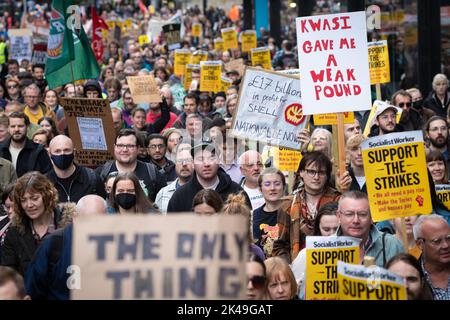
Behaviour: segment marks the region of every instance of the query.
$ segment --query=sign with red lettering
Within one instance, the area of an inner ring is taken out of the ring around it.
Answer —
[[[298,53],[300,64],[301,86],[304,114],[316,114],[365,110],[370,109],[371,105],[370,75],[368,64],[368,53],[366,27],[366,17],[365,12],[353,12],[349,13],[303,17],[296,18]]]

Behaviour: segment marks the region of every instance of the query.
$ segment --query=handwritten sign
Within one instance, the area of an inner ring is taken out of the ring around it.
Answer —
[[[185,49],[176,49],[174,55],[174,74],[180,77],[184,75],[186,69],[186,65],[190,62],[191,53],[189,50]]]
[[[129,86],[133,99],[134,103],[158,103],[162,101],[159,91],[158,87],[154,78],[152,75],[147,75],[145,76],[139,76],[127,77],[127,82]]]
[[[246,30],[241,33],[241,48],[242,52],[250,52],[250,50],[257,47],[257,38],[256,31],[254,30]]]
[[[181,48],[181,39],[180,34],[181,24],[179,23],[174,23],[166,25],[162,27],[166,41],[168,45],[168,50],[173,50]]]
[[[302,76],[301,87],[304,99],[304,114],[314,114],[365,110],[370,109],[371,105],[370,74],[369,76],[366,19],[366,12],[352,12],[343,14],[323,15],[296,18],[296,22],[299,64],[300,72]]]
[[[372,42],[368,43],[369,60],[370,76],[370,80],[371,84],[377,84],[386,83],[390,82],[390,76],[389,55],[387,41],[383,40],[384,41]]]
[[[445,205],[448,210],[450,210],[450,185],[435,185],[435,189],[437,196],[438,199]]]
[[[10,54],[12,59],[16,59],[19,63],[25,59],[31,62],[32,54],[32,31],[27,29],[11,29],[8,31],[10,39]]]
[[[65,118],[67,119],[68,128],[70,136],[73,141],[75,149],[75,159],[78,164],[92,167],[102,165],[107,161],[113,159],[113,149],[115,134],[114,130],[110,130],[113,126],[111,111],[108,100],[100,99],[72,98],[61,98],[61,104],[64,109]]]
[[[338,260],[337,267],[337,274],[339,282],[339,300],[407,300],[406,289],[403,279],[394,273],[380,267],[372,266],[367,268],[361,265],[349,264]]]
[[[268,70],[272,70],[272,66],[270,54],[270,51],[268,47],[261,47],[263,48],[259,48],[251,49],[251,56],[252,66],[260,66]]]
[[[33,45],[32,59],[31,61],[33,65],[36,64],[45,64],[47,57],[47,43],[37,43]]]
[[[301,95],[299,89],[299,79],[293,76],[285,75],[274,72],[249,67],[246,70],[243,81],[241,85],[239,96],[238,109],[233,117],[232,134],[239,137],[246,138],[257,141],[263,141],[269,145],[284,147],[296,150],[300,149],[300,143],[296,138],[297,132],[304,128],[308,121],[302,112]]]
[[[365,171],[366,177],[366,183],[369,199],[371,215],[374,222],[400,217],[405,217],[413,214],[430,214],[432,209],[425,155],[423,136],[422,131],[408,131],[408,132],[388,134],[367,139],[361,144],[364,167],[371,169]]]
[[[225,70],[228,71],[235,70],[239,72],[240,77],[242,77],[244,75],[245,67],[244,60],[241,58],[239,58],[231,61],[225,64]]]
[[[318,114],[313,116],[313,121],[315,126],[324,125],[337,125],[337,114],[333,113],[329,113],[331,114]],[[344,124],[353,124],[354,122],[354,113],[352,112],[344,112]]]
[[[221,87],[221,61],[200,61],[200,91],[205,92],[218,92]]]
[[[248,222],[245,216],[233,215],[197,216],[190,214],[182,214],[174,216],[144,215],[80,217],[74,224],[73,264],[82,270],[80,289],[72,291],[72,299],[227,299],[243,299],[245,295],[245,269],[248,248],[247,227]]]
[[[224,48],[225,50],[232,49],[236,49],[238,48],[238,44],[237,33],[235,27],[231,27],[227,28],[221,29],[221,32],[222,38],[224,42]]]

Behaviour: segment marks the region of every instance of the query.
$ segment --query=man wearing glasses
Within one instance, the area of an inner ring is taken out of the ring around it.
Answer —
[[[24,89],[24,101],[26,105],[24,111],[30,120],[30,122],[37,125],[40,118],[44,117],[50,117],[56,122],[56,117],[55,113],[44,105],[41,101],[41,93],[39,88],[36,84],[32,84]]]
[[[173,181],[177,178],[177,176],[175,168],[175,164],[166,157],[167,143],[167,138],[159,134],[155,133],[148,136],[147,141],[148,153],[150,157],[152,163],[156,166],[159,171],[165,178],[168,184]]]
[[[435,214],[419,216],[413,227],[414,237],[418,246],[423,251],[420,260],[421,266],[424,273],[427,284],[430,286],[434,300],[450,300],[450,228],[446,220],[441,216]]]
[[[343,194],[339,201],[337,215],[340,225],[336,233],[337,236],[348,236],[361,239],[360,248],[360,262],[361,264],[365,256],[370,256],[375,258],[375,264],[380,267],[384,267],[387,261],[399,253],[404,251],[403,245],[395,236],[385,233],[379,231],[372,222],[367,194],[357,191],[350,191]]]
[[[429,142],[428,149],[431,150],[436,150],[443,154],[445,159],[449,159],[448,148],[448,126],[445,118],[438,116],[432,116],[427,122],[425,126],[425,135]]]
[[[391,102],[392,104],[402,109],[403,111],[400,120],[399,124],[401,127],[402,131],[406,131],[419,130],[423,128],[424,121],[421,116],[416,110],[412,108],[413,103],[412,102],[412,98],[411,94],[404,90],[399,90],[392,95]]]
[[[372,137],[402,131],[400,127],[398,126],[396,117],[398,112],[401,112],[401,109],[390,104],[386,102],[382,102],[377,107],[374,119],[374,124],[370,130],[369,137]]]

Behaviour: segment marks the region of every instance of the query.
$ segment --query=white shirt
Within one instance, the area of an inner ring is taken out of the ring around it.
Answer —
[[[254,210],[262,206],[265,202],[264,198],[258,187],[254,189],[249,188],[244,184],[242,187],[247,194],[251,202],[252,208],[252,210]]]
[[[155,199],[155,203],[158,207],[161,213],[165,215],[166,213],[167,215],[167,210],[168,204],[171,198],[176,190],[176,186],[178,182],[178,177],[176,180],[172,182],[168,185],[160,190],[157,194]]]
[[[11,144],[9,147],[9,149],[11,156],[11,161],[15,169],[16,167],[17,169],[17,162],[18,156],[20,152],[23,148],[18,149],[13,147]]]
[[[355,178],[357,181],[360,187],[360,189],[362,189],[366,182],[366,177],[364,176],[355,176]]]

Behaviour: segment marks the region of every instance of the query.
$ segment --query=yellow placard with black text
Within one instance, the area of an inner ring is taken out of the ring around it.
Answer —
[[[191,54],[189,50],[185,49],[176,49],[174,55],[174,74],[180,77],[183,76],[186,70],[186,65],[190,62],[191,56]]]
[[[195,51],[191,56],[190,63],[193,64],[200,64],[201,61],[206,61],[208,58],[208,54],[206,51],[198,50],[199,51]]]
[[[222,76],[221,79],[221,89],[218,91],[226,92],[227,89],[231,86],[233,82],[230,78]]]
[[[265,69],[268,70],[272,70],[272,65],[271,60],[270,51],[268,47],[260,47],[262,48],[257,48],[251,49],[251,58],[252,66],[260,66]]]
[[[183,85],[185,90],[188,91],[192,82],[192,73],[194,69],[199,70],[200,70],[200,65],[188,64],[187,63],[185,72],[183,76]]]
[[[435,185],[435,189],[437,196],[437,197],[445,206],[449,211],[450,209],[450,185],[446,185],[443,184],[439,185]]]
[[[274,148],[274,166],[280,170],[283,171],[296,172],[300,163],[302,156],[301,152],[296,150],[289,149],[282,147]]]
[[[224,42],[222,38],[218,38],[214,40],[214,50],[217,51],[224,51]]]
[[[242,52],[250,52],[251,50],[252,49],[257,47],[257,38],[256,31],[254,30],[247,30],[242,32],[241,37],[241,48]]]
[[[201,61],[200,64],[200,92],[218,92],[221,87],[221,61]]]
[[[317,114],[313,115],[313,119],[314,123],[315,126],[324,125],[337,125],[337,114],[335,113],[331,113],[327,114]],[[352,112],[343,112],[344,116],[344,124],[353,124],[354,122],[354,113]]]
[[[368,43],[369,61],[370,79],[371,85],[375,84],[379,84],[386,83],[390,82],[390,76],[389,55],[387,41],[383,39],[382,41],[372,42]]]
[[[225,50],[232,49],[237,49],[238,47],[238,42],[236,29],[233,27],[229,27],[231,28],[227,28],[221,29],[221,32],[222,38],[224,42],[224,48]]]
[[[425,148],[422,131],[409,131],[400,133],[394,133],[373,137],[364,141],[361,146],[366,179],[366,183],[370,206],[371,215],[374,222],[409,216],[413,214],[430,214],[432,210],[430,191],[425,155]]]
[[[200,37],[202,33],[202,25],[199,23],[193,23],[192,26],[192,36],[196,37]]]

